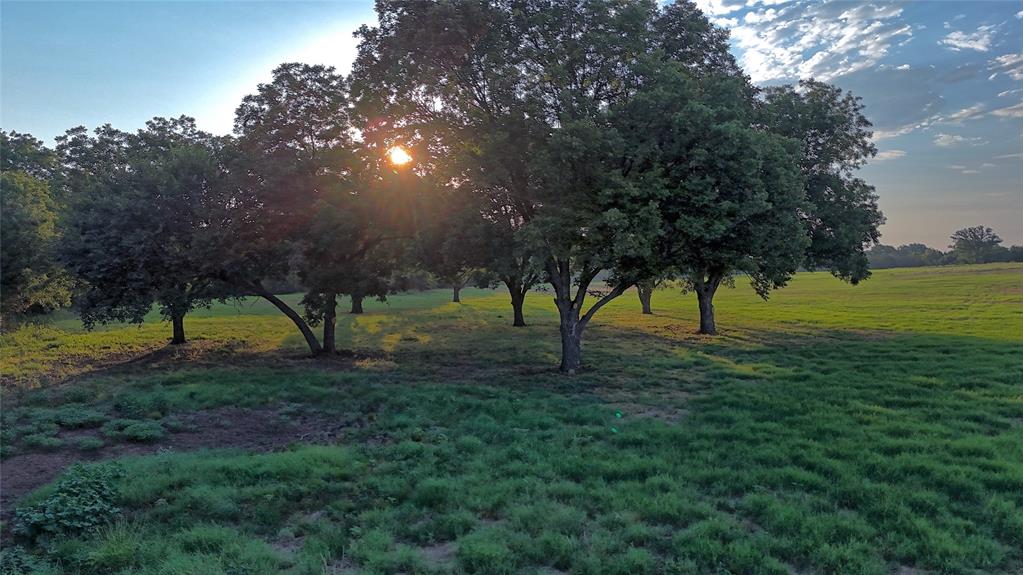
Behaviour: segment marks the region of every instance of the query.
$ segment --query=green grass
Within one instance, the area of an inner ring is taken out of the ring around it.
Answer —
[[[268,453],[231,451],[171,452],[118,460],[111,491],[120,518],[100,529],[29,545],[32,554],[67,573],[624,573],[892,573],[907,567],[922,573],[1018,573],[1023,562],[1023,265],[881,270],[861,286],[847,286],[824,274],[804,274],[763,303],[744,284],[717,297],[719,337],[695,336],[695,297],[664,290],[654,295],[655,316],[643,316],[632,292],[602,310],[585,336],[583,374],[566,378],[554,372],[560,343],[549,293],[528,296],[526,329],[512,328],[506,293],[473,290],[459,306],[443,291],[397,296],[339,324],[340,344],[360,351],[352,361],[322,363],[300,357],[301,339],[266,306],[218,307],[186,319],[195,351],[150,365],[110,368],[113,360],[156,348],[168,337],[166,324],[83,333],[65,318],[4,336],[3,373],[8,376],[3,435],[16,454],[40,451],[72,429],[110,429],[107,441],[121,441],[127,428],[159,447],[178,416],[227,405],[276,410],[283,418],[314,414],[344,430],[334,445],[303,445]],[[25,510],[55,495],[51,485],[20,504]]]

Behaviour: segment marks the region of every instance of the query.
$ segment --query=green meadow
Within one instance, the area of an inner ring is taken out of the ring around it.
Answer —
[[[229,302],[190,314],[184,323],[190,343],[168,348],[170,328],[155,316],[140,327],[116,325],[86,332],[72,315],[60,314],[2,335],[3,573],[138,574],[722,574],[1010,574],[1023,572],[1023,264],[881,270],[857,287],[822,273],[802,273],[765,303],[741,280],[715,298],[720,336],[698,336],[696,296],[665,288],[654,293],[654,315],[642,315],[633,291],[600,310],[584,336],[584,371],[572,377],[558,374],[558,318],[549,293],[533,292],[526,298],[526,328],[511,328],[511,308],[505,291],[465,290],[458,305],[445,289],[366,301],[366,314],[339,317],[339,357],[310,360],[295,326],[264,301]]]

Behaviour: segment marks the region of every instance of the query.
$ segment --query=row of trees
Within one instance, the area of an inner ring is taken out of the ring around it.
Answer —
[[[949,246],[949,251],[944,252],[919,243],[908,244],[897,247],[882,244],[878,244],[869,249],[868,256],[871,267],[877,269],[904,267],[914,267],[959,264],[970,264],[1008,262],[1023,262],[1023,246],[1002,247],[1002,240],[991,228],[983,226],[974,226],[958,230],[951,237],[952,242]]]
[[[868,276],[866,249],[877,240],[881,218],[873,188],[853,174],[875,151],[860,100],[817,81],[760,90],[752,86],[728,52],[727,36],[687,0],[660,7],[656,2],[513,0],[434,2],[402,0],[377,4],[379,26],[359,29],[359,56],[348,78],[320,65],[285,64],[239,106],[232,137],[204,134],[189,118],[155,119],[139,132],[68,130],[52,152],[24,134],[4,135],[4,172],[25,180],[18,198],[41,194],[38,237],[20,245],[53,246],[64,271],[32,271],[57,287],[71,278],[78,287],[77,307],[86,323],[141,320],[154,303],[174,326],[174,341],[184,341],[183,319],[188,310],[230,297],[263,296],[293,320],[314,353],[334,351],[337,297],[382,297],[401,288],[409,268],[427,269],[457,291],[467,283],[503,283],[510,292],[516,325],[524,325],[522,303],[532,286],[549,284],[559,313],[563,372],[580,368],[583,333],[599,309],[634,285],[646,294],[663,279],[681,279],[697,294],[703,333],[714,333],[713,297],[719,287],[741,273],[765,299],[803,266],[826,269],[853,284]],[[306,289],[301,314],[264,287],[293,274]],[[387,161],[387,152],[400,144],[415,160],[400,166]],[[31,282],[7,283],[2,288],[34,292]],[[54,302],[41,295],[26,298],[42,308]],[[10,165],[6,149],[25,148]],[[322,342],[310,328],[322,323]]]

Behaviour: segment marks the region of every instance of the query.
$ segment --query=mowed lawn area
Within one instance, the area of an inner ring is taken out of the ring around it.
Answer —
[[[526,301],[527,328],[513,328],[506,291],[467,290],[456,305],[446,290],[400,295],[339,320],[339,345],[351,351],[329,360],[308,359],[294,325],[265,302],[222,305],[186,317],[187,345],[168,349],[169,326],[158,322],[84,332],[70,314],[2,336],[4,565],[15,572],[104,574],[429,573],[717,574],[722,573],[835,574],[1020,573],[1023,568],[1023,264],[879,270],[860,286],[849,286],[823,273],[802,273],[765,303],[741,280],[716,298],[719,336],[697,336],[696,297],[665,289],[654,294],[654,316],[643,315],[632,291],[599,312],[584,337],[584,372],[570,378],[556,373],[560,344],[551,294],[531,293]]]

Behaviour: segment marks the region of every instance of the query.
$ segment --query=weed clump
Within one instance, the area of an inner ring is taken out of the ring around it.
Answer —
[[[80,438],[76,443],[76,447],[82,451],[97,451],[102,448],[105,444],[103,440],[97,437],[90,437],[92,436]]]
[[[43,450],[49,450],[58,449],[64,445],[64,441],[56,437],[39,433],[23,436],[22,441],[26,447]]]
[[[148,443],[157,441],[161,439],[166,435],[166,431],[161,423],[154,421],[143,421],[127,419],[118,419],[110,421],[103,425],[102,431],[105,436],[116,439],[123,439],[134,442]]]
[[[107,416],[101,412],[91,409],[85,408],[79,405],[68,405],[61,408],[56,414],[56,421],[61,427],[73,429],[97,427],[107,420]]]
[[[75,535],[93,531],[113,520],[121,512],[114,502],[115,492],[113,482],[121,473],[120,468],[110,465],[85,466],[75,465],[58,481],[51,492],[39,501],[16,511],[13,523],[13,534],[30,542],[45,543],[57,536]]]

